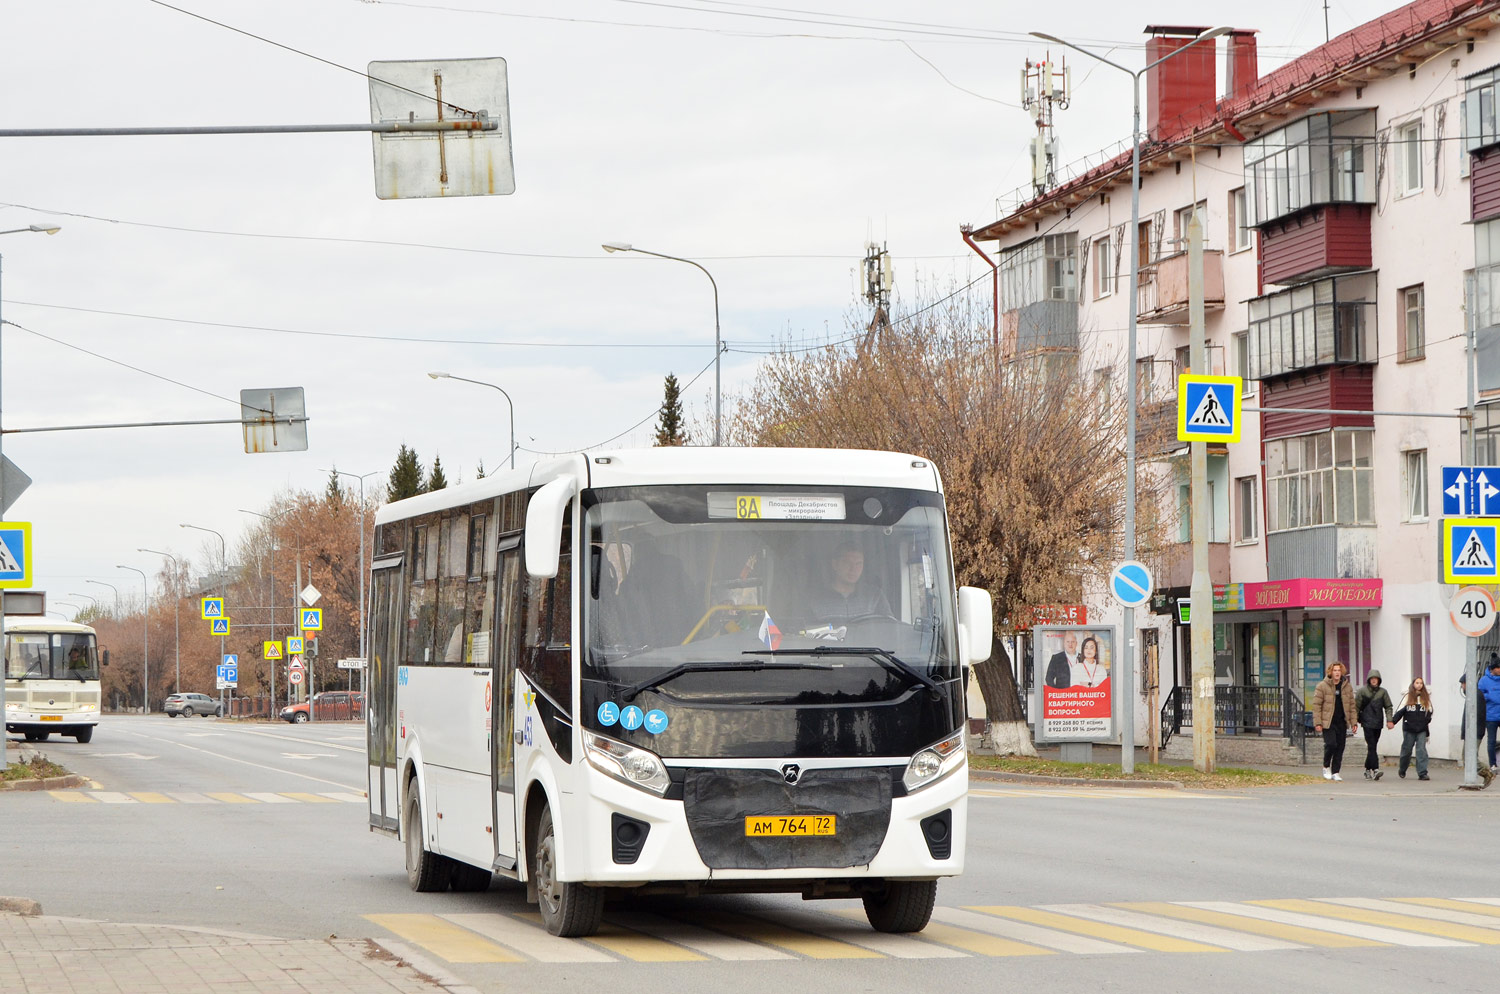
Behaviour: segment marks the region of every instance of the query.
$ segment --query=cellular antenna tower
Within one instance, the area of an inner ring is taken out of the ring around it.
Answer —
[[[1034,63],[1028,59],[1022,72],[1021,87],[1023,108],[1032,113],[1037,129],[1037,135],[1031,141],[1032,180],[1035,193],[1039,195],[1056,184],[1057,143],[1053,129],[1054,110],[1067,109],[1071,95],[1071,75],[1065,59],[1058,63],[1051,61],[1050,52],[1044,61]]]

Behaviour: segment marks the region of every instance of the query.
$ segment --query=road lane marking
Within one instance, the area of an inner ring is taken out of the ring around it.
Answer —
[[[1442,921],[1482,928],[1500,930],[1500,917],[1477,914],[1461,910],[1422,906],[1418,904],[1402,903],[1397,900],[1384,900],[1357,898],[1323,898],[1329,903],[1427,919]]]
[[[1137,953],[1142,950],[1072,933],[1057,931],[1026,923],[982,914],[962,909],[939,907],[934,910],[933,917],[939,921],[1069,953],[1090,955],[1099,954]]]
[[[136,732],[127,732],[126,734],[148,739],[163,744],[168,744],[218,758],[268,771],[309,780],[349,791],[358,791],[362,788],[325,779],[300,772],[278,768],[228,755],[170,739],[142,735]]]
[[[588,941],[620,956],[636,962],[673,962],[704,961],[709,958],[674,943],[604,921],[595,935],[588,937]],[[540,923],[540,914],[533,912],[517,914],[518,918]]]
[[[1222,946],[1235,951],[1277,951],[1306,947],[1293,943],[1224,929],[1204,924],[1161,918],[1120,908],[1087,903],[1048,906],[1050,910],[1119,926],[1163,933],[1184,939]]]
[[[297,803],[294,799],[280,794],[268,792],[247,792],[244,796],[265,803],[278,804]]]
[[[1254,901],[1261,905],[1289,911],[1330,916],[1344,920],[1420,933],[1441,938],[1477,944],[1500,945],[1500,932],[1452,923],[1422,920],[1409,916],[1341,906],[1321,901],[1301,900]]]
[[[47,791],[55,799],[67,802],[97,802],[97,798],[92,797],[84,793],[78,792],[58,790]]]
[[[867,925],[863,909],[840,909],[827,912],[813,912],[791,911],[777,914],[778,921],[786,921],[803,930],[853,944],[890,958],[905,959],[966,958],[968,954],[957,949],[926,940],[926,933],[901,934],[876,932]]]
[[[337,803],[330,798],[322,796],[318,794],[303,792],[279,792],[283,796],[293,800],[308,803]]]
[[[1085,920],[1043,909],[1014,906],[980,906],[969,909],[984,913],[1009,918],[1064,931],[1069,931],[1161,952],[1225,952],[1225,948],[1123,927]]]
[[[1493,907],[1479,899],[1454,900],[1438,898],[1396,898],[1397,902],[1417,904],[1435,908],[1444,908],[1476,914],[1500,917],[1500,908]]]
[[[518,963],[526,961],[521,957],[477,933],[430,914],[385,914],[363,916],[368,920],[452,963]]]
[[[1473,897],[1461,899],[1469,902],[1493,906],[1500,906],[1500,898]]]
[[[287,734],[256,730],[244,729],[241,733],[249,737],[270,738],[296,742],[305,746],[313,744],[320,748],[333,748],[344,751],[367,754],[367,746],[354,747],[337,745],[335,741],[317,739],[311,740],[307,738]],[[358,741],[353,738],[348,741]]]
[[[336,802],[365,804],[367,800],[366,795],[344,792],[318,792],[320,796]]]
[[[968,793],[972,797],[995,798],[1075,798],[1097,800],[1147,799],[1152,800],[1228,800],[1244,799],[1245,795],[1224,793],[1216,794],[1202,793],[1166,788],[1101,787],[1097,788],[971,787]]]
[[[255,800],[242,794],[230,792],[210,792],[206,796],[223,803],[237,804],[256,803]]]
[[[537,926],[525,923],[505,914],[494,913],[472,914],[441,914],[443,919],[486,937],[537,961],[551,963],[615,962],[614,958],[586,944],[553,936]]]
[[[761,918],[724,911],[713,911],[693,915],[694,921],[718,931],[759,942],[813,959],[868,959],[883,958],[881,953],[844,941],[785,927]]]
[[[930,940],[972,953],[987,957],[1032,956],[1037,955],[1056,955],[1056,950],[1019,942],[1007,938],[961,928],[941,922],[934,923],[930,922],[921,934]]]
[[[782,951],[662,916],[644,912],[609,913],[608,919],[627,928],[680,945],[711,958],[729,961],[793,960],[792,956]]]
[[[161,793],[152,791],[133,791],[128,793],[130,797],[139,802],[144,803],[159,804],[174,803],[172,799]]]
[[[1290,912],[1269,907],[1229,902],[1182,902],[1188,906],[1238,915],[1299,927],[1338,933],[1393,945],[1425,947],[1439,946],[1443,947],[1462,946],[1467,944],[1444,939],[1369,925],[1337,920],[1329,917]]]
[[[203,794],[192,792],[167,792],[167,796],[174,801],[186,804],[207,804],[214,803],[209,797]]]
[[[102,803],[113,804],[123,804],[136,803],[135,799],[122,792],[105,791],[92,792],[92,796]]]
[[[1125,902],[1115,906],[1139,911],[1218,926],[1232,930],[1283,939],[1303,945],[1333,948],[1378,947],[1386,944],[1373,940],[1339,933],[1323,931],[1187,905],[1162,902]]]

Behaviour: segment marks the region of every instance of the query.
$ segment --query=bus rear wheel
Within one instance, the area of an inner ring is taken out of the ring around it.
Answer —
[[[544,924],[550,934],[561,937],[587,937],[596,933],[601,922],[604,900],[604,889],[573,882],[560,882],[556,876],[556,841],[550,807],[543,807],[538,822],[534,849],[533,866],[539,909]]]
[[[863,895],[863,904],[869,923],[874,930],[890,933],[918,932],[924,929],[930,920],[934,908],[937,889],[937,881],[888,881],[883,892]]]
[[[409,884],[412,890],[419,892],[433,892],[447,889],[451,874],[451,866],[443,857],[426,849],[423,830],[422,814],[417,782],[413,780],[408,787],[405,826],[405,862]]]

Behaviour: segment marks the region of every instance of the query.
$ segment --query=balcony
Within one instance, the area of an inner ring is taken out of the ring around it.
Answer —
[[[1249,378],[1259,380],[1351,364],[1374,364],[1378,357],[1376,327],[1376,273],[1367,272],[1321,280],[1249,300]]]
[[[1162,259],[1141,268],[1137,291],[1138,323],[1185,325],[1189,322],[1189,278],[1188,253],[1182,252]],[[1203,292],[1206,311],[1222,310],[1225,303],[1222,250],[1205,250],[1204,255]]]
[[[1337,578],[1356,579],[1377,577],[1377,561],[1376,528],[1372,526],[1326,525],[1267,534],[1267,566],[1269,579],[1273,581],[1302,578]]]
[[[1368,269],[1372,264],[1371,231],[1371,206],[1364,204],[1331,204],[1311,208],[1299,213],[1270,222],[1261,227],[1261,257],[1263,278],[1266,283],[1286,285],[1301,283],[1333,274]]]

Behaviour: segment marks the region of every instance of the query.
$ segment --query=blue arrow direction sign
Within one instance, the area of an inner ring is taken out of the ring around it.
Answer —
[[[1137,607],[1146,603],[1151,597],[1153,585],[1149,569],[1143,564],[1137,561],[1124,561],[1116,566],[1111,572],[1108,583],[1111,594],[1125,607]]]
[[[1442,496],[1444,516],[1491,516],[1500,515],[1500,467],[1489,466],[1459,467],[1445,466],[1442,470]]]

